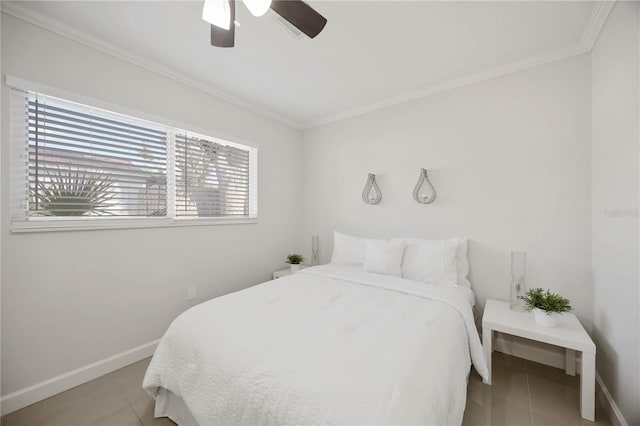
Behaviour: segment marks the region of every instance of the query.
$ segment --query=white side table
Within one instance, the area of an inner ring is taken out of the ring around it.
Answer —
[[[291,274],[292,273],[290,267],[284,269],[273,272],[273,278],[274,280]],[[308,266],[302,265],[300,265],[300,269],[303,269],[307,267]]]
[[[581,417],[591,421],[595,421],[595,359],[596,349],[595,345],[574,314],[566,313],[562,314],[558,319],[557,327],[549,328],[538,325],[530,313],[519,313],[511,310],[508,302],[487,299],[482,320],[483,336],[483,348],[489,371],[488,380],[484,382],[491,385],[491,364],[493,332],[497,331],[566,348],[565,372],[570,375],[575,375],[576,362],[575,351],[581,352],[580,398]]]

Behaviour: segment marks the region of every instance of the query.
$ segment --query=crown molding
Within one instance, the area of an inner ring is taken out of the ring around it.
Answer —
[[[369,104],[317,120],[307,122],[303,124],[303,129],[309,129],[337,121],[371,112],[447,91],[504,75],[553,62],[588,52],[584,46],[577,46],[579,47],[558,50],[545,55],[511,63],[493,68],[485,71],[449,81],[417,91],[394,97],[389,98],[380,102]]]
[[[486,71],[445,82],[441,84],[374,103],[365,105],[333,115],[303,123],[302,128],[309,129],[337,121],[371,112],[454,89],[507,74],[542,65],[551,62],[564,59],[591,51],[595,44],[617,0],[600,0],[595,4],[582,36],[580,43],[577,47],[558,50],[544,55],[496,67]]]
[[[102,40],[45,15],[26,8],[15,1],[0,1],[0,8],[2,12],[72,40],[83,44],[118,58],[177,82],[203,92],[249,111],[296,129],[302,129],[301,124],[278,114],[258,106],[246,100],[238,98],[217,88],[186,76],[156,62],[142,59],[128,50]]]
[[[603,0],[597,2],[592,11],[592,13],[583,33],[581,41],[582,45],[589,51],[593,49],[610,13],[615,5],[616,0]]]
[[[1,11],[5,13],[101,51],[213,96],[260,115],[274,120],[296,129],[305,130],[389,107],[493,78],[560,60],[591,51],[595,44],[617,0],[600,0],[595,4],[578,46],[554,51],[544,55],[503,65],[478,73],[398,96],[391,97],[381,101],[368,104],[314,120],[301,123],[257,106],[246,100],[240,99],[217,88],[186,76],[157,63],[141,59],[130,51],[106,42],[44,15],[32,11],[14,2],[1,1]]]

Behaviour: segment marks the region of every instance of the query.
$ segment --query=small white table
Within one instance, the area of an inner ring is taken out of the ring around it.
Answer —
[[[284,269],[273,272],[273,278],[274,280],[291,274],[292,273],[290,267]],[[303,269],[307,267],[308,266],[302,265],[300,265],[300,269]]]
[[[557,327],[549,328],[538,325],[535,321],[531,313],[521,313],[510,310],[509,302],[487,299],[482,320],[483,336],[483,348],[489,372],[489,376],[485,383],[491,385],[491,364],[493,332],[497,331],[566,348],[565,372],[570,375],[575,375],[576,365],[576,356],[575,351],[581,352],[580,398],[581,417],[591,421],[595,421],[595,359],[596,349],[595,345],[574,314],[566,313],[562,314],[558,319]]]

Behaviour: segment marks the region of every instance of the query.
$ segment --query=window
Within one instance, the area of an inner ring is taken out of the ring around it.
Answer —
[[[144,219],[158,223],[196,222],[206,218],[234,220],[257,218],[257,149],[198,134],[37,93],[12,89],[12,213],[14,225],[37,223],[42,228],[49,222],[60,228],[72,222],[99,224],[112,219]]]
[[[184,217],[249,216],[251,195],[249,174],[250,166],[250,152],[244,149],[221,144],[205,138],[181,132],[175,134],[176,194],[176,216]]]

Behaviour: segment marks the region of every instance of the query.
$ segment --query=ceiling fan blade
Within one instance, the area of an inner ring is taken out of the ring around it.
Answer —
[[[218,47],[234,47],[235,33],[235,0],[229,0],[230,6],[230,25],[229,30],[223,29],[211,24],[211,45]]]
[[[321,15],[308,5],[301,0],[273,0],[270,8],[294,26],[311,38],[313,38],[320,33],[327,23],[327,19]]]

